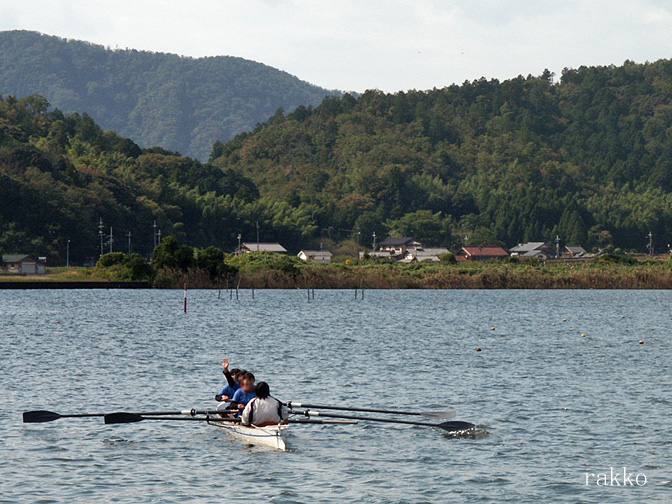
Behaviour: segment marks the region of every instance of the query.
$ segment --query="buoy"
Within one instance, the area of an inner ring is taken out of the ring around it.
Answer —
[[[580,332],[580,335],[583,337],[585,337],[589,334],[586,332]]]
[[[639,345],[644,345],[645,343],[646,342],[642,339],[639,340]]]
[[[476,347],[475,350],[477,352],[481,352],[481,348],[480,347]]]
[[[495,324],[494,326],[493,324],[490,328],[491,331],[494,331],[496,328]]]

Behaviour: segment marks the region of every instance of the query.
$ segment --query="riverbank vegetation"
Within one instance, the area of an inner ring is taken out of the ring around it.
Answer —
[[[609,254],[591,261],[524,261],[512,260],[483,262],[400,263],[384,262],[369,259],[360,261],[347,260],[330,264],[308,263],[284,254],[254,253],[237,256],[224,253],[213,247],[197,249],[181,244],[171,236],[161,242],[150,263],[138,256],[116,253],[104,255],[92,271],[91,276],[116,281],[147,281],[157,288],[182,288],[185,284],[192,288],[217,288],[221,289],[250,288],[331,288],[338,289],[421,288],[454,289],[484,288],[517,289],[535,288],[544,289],[641,289],[672,289],[672,260],[639,260],[617,253]]]

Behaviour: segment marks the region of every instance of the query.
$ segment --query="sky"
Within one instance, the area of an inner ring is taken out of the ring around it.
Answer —
[[[387,91],[435,88],[483,77],[504,79],[519,75],[540,74],[546,67],[559,76],[564,68],[585,65],[621,64],[627,59],[641,62],[672,57],[672,0],[337,0],[0,0],[0,30],[23,29],[103,44],[112,48],[132,48],[194,56],[232,55],[258,61],[286,71],[302,79],[330,89],[358,91],[375,88]]]

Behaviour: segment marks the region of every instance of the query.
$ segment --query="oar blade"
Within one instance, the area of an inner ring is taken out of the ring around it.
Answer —
[[[140,415],[132,413],[118,412],[104,415],[104,424],[112,424],[133,423],[142,421],[145,419]]]
[[[51,411],[43,410],[37,410],[33,411],[28,411],[23,413],[23,423],[41,423],[53,421],[62,418],[60,414]]]
[[[449,421],[438,424],[434,426],[449,432],[458,432],[471,430],[475,428],[475,426],[473,423],[462,421]]]

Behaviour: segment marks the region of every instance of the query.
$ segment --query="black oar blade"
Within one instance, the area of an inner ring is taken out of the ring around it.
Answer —
[[[457,432],[470,430],[475,428],[475,425],[469,422],[461,421],[448,421],[435,425],[435,426],[449,432]]]
[[[118,412],[104,415],[104,424],[110,424],[133,423],[142,421],[145,419],[140,415],[134,413]]]
[[[61,418],[61,415],[57,413],[45,410],[37,410],[33,411],[28,411],[23,413],[23,423],[41,423],[53,421]]]

